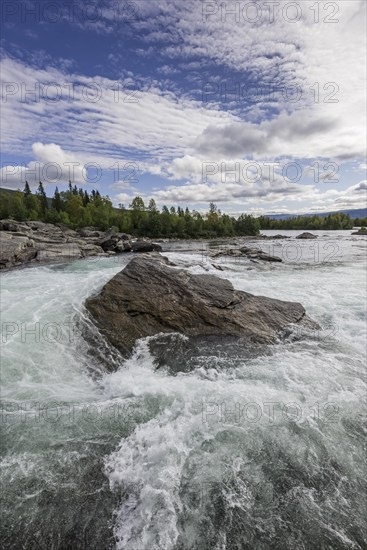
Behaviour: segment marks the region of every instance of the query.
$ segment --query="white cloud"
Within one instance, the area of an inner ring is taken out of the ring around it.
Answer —
[[[2,131],[2,148],[4,152],[24,152],[24,143],[38,140],[56,142],[64,149],[74,149],[93,160],[96,155],[117,159],[123,153],[126,157],[126,150],[139,150],[163,159],[182,154],[208,125],[213,124],[220,126],[235,119],[231,114],[207,110],[198,102],[182,99],[156,88],[146,91],[132,92],[130,87],[101,77],[89,78],[78,75],[66,75],[54,69],[46,70],[35,69],[8,58],[2,61],[3,80],[10,84],[2,90],[8,95],[3,98],[3,114],[5,122]],[[25,91],[36,90],[33,96],[29,93],[25,102]],[[47,83],[54,84],[46,88]]]
[[[223,16],[219,2],[212,2],[215,14],[203,18],[203,3],[195,0],[141,0],[137,16],[129,23],[148,43],[143,55],[152,56],[158,43],[167,58],[160,68],[161,73],[174,76],[177,66],[197,72],[211,62],[212,83],[219,87],[226,69],[237,75],[240,86],[251,79],[260,85],[273,84],[280,89],[298,85],[303,95],[296,101],[290,100],[279,89],[270,102],[261,97],[251,105],[234,101],[230,112],[218,93],[210,104],[192,100],[161,88],[158,83],[144,84],[137,93],[130,92],[134,74],[126,74],[117,94],[115,82],[97,75],[93,78],[70,73],[70,66],[60,70],[53,68],[39,69],[9,58],[2,61],[2,76],[6,83],[2,106],[3,115],[2,140],[3,154],[27,156],[32,146],[34,159],[23,170],[29,172],[37,162],[43,166],[49,163],[98,162],[105,170],[116,163],[137,162],[141,171],[165,179],[155,192],[156,201],[207,202],[212,199],[227,205],[232,202],[249,206],[294,201],[304,201],[316,208],[337,204],[362,206],[364,189],[351,186],[345,192],[336,185],[324,192],[311,185],[284,180],[276,170],[273,182],[263,176],[259,182],[238,181],[229,177],[223,181],[218,172],[203,180],[203,162],[244,164],[250,160],[275,162],[281,158],[299,159],[303,165],[311,165],[313,159],[327,159],[341,164],[354,160],[362,172],[366,166],[362,159],[366,151],[365,63],[364,0],[336,2],[338,23],[329,23],[332,2],[298,3],[302,10],[302,19],[296,23],[290,23],[283,14],[287,0],[279,0],[274,22],[270,23],[264,2],[256,2],[262,9],[262,16],[258,22],[249,22],[241,15],[237,23],[231,15]],[[115,198],[124,202],[139,189],[120,180],[112,188],[123,191]],[[311,5],[320,7],[320,23],[315,22]],[[246,2],[226,2],[226,7],[245,6]],[[327,183],[330,170],[326,169],[319,178]],[[200,72],[195,74],[195,86],[200,87]],[[75,178],[84,184],[81,167]],[[115,12],[104,10],[107,18]],[[33,101],[32,90],[40,97]],[[234,82],[227,80],[229,89]]]
[[[84,167],[85,163],[73,153],[64,150],[58,145],[53,143],[45,144],[36,141],[32,146],[32,151],[35,159],[28,163],[24,163],[21,165],[3,163],[0,182],[1,186],[8,188],[23,189],[26,180],[33,189],[38,186],[40,180],[46,186],[51,183],[53,187],[61,182],[65,183],[70,180],[74,183],[85,185],[88,181],[88,173]]]

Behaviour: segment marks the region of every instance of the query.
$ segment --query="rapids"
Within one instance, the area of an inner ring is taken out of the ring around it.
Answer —
[[[366,549],[366,473],[365,442],[366,390],[365,367],[366,337],[366,238],[350,236],[350,232],[320,232],[318,241],[297,241],[293,237],[285,241],[258,241],[253,244],[283,258],[283,263],[263,265],[228,257],[210,260],[204,252],[223,243],[167,242],[164,253],[175,263],[197,273],[211,273],[231,280],[235,288],[276,298],[302,302],[308,314],[324,328],[320,331],[299,333],[291,330],[278,343],[255,357],[225,352],[214,344],[197,357],[194,370],[173,374],[163,367],[157,370],[146,339],[138,342],[133,356],[124,361],[105,341],[88,318],[83,304],[86,298],[97,291],[130,261],[129,255],[17,270],[1,275],[2,307],[2,439],[1,452],[2,508],[1,537],[3,548],[160,550],[327,549]],[[212,263],[223,266],[224,271],[215,270]]]

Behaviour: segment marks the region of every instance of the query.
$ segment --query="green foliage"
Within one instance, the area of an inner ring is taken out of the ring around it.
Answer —
[[[324,217],[313,215],[315,216],[299,216],[283,220],[276,220],[265,217],[258,218],[261,229],[268,229],[285,230],[289,229],[300,230],[345,230],[352,229],[358,220],[352,220],[348,214],[342,213],[335,213]]]
[[[151,212],[157,212],[157,208],[155,200],[152,198],[151,200],[150,198],[148,209]]]
[[[24,221],[27,217],[27,212],[23,199],[23,195],[20,191],[16,191],[12,196],[11,198],[9,207],[15,220],[20,221]]]
[[[53,208],[59,213],[61,212],[62,208],[62,201],[61,196],[59,192],[58,187],[56,187],[54,195],[54,197],[52,200],[52,208]]]
[[[143,237],[160,238],[209,238],[257,235],[260,229],[294,229],[301,230],[324,229],[350,229],[355,225],[360,226],[367,225],[367,219],[352,220],[348,215],[340,213],[330,215],[326,217],[310,216],[301,216],[285,220],[275,220],[265,217],[255,218],[251,215],[243,214],[237,219],[221,212],[214,203],[210,203],[208,213],[204,214],[179,207],[163,206],[160,212],[153,198],[149,200],[147,208],[142,198],[137,196],[133,199],[129,209],[113,207],[109,197],[101,196],[99,191],[93,190],[89,193],[69,183],[68,190],[59,192],[57,186],[52,200],[47,198],[41,181],[36,192],[32,194],[30,187],[26,184],[23,192],[19,191],[15,192],[0,191],[0,218],[13,218],[19,221],[28,220],[39,220],[51,223],[61,223],[76,228],[94,226],[103,231],[112,227],[117,231]]]
[[[354,226],[364,228],[367,226],[367,218],[357,218],[353,220],[354,222]]]
[[[130,206],[131,209],[137,211],[144,211],[145,209],[145,207],[144,202],[142,198],[138,196],[136,196],[133,200]]]
[[[236,233],[242,235],[258,235],[260,228],[260,224],[257,218],[253,218],[252,216],[248,215],[242,214],[235,223]]]

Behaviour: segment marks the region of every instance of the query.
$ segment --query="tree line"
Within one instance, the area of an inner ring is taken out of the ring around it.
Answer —
[[[351,229],[355,225],[367,225],[367,219],[352,220],[349,215],[341,213],[332,214],[325,217],[313,216],[300,216],[284,220],[276,220],[263,216],[256,218],[251,215],[243,214],[236,218],[221,212],[214,203],[210,203],[209,211],[205,214],[187,208],[163,206],[159,211],[153,198],[146,205],[140,196],[134,198],[127,209],[122,204],[118,209],[114,208],[109,197],[101,195],[98,190],[87,191],[70,183],[67,191],[60,191],[56,188],[52,199],[47,197],[41,181],[33,194],[27,181],[24,190],[13,192],[1,190],[0,219],[12,218],[18,221],[37,220],[55,224],[62,223],[75,229],[92,226],[104,231],[113,226],[119,231],[138,236],[157,238],[206,238],[257,235],[261,229],[295,229],[299,230],[332,229]]]
[[[299,216],[281,220],[279,219],[273,219],[263,216],[258,218],[261,229],[266,229],[285,230],[289,229],[296,230],[347,230],[351,229],[355,226],[365,226],[367,223],[367,218],[361,218],[353,219],[347,214],[340,212],[322,216],[315,215],[311,216]]]
[[[10,193],[2,189],[1,194],[0,219],[13,218],[18,221],[35,220],[51,223],[62,223],[75,229],[92,226],[104,231],[113,226],[119,231],[138,236],[143,236],[155,238],[205,238],[250,235],[257,235],[260,230],[259,220],[250,215],[242,214],[237,219],[221,212],[214,203],[210,203],[209,211],[205,214],[181,208],[163,206],[159,211],[153,198],[146,205],[140,196],[134,198],[127,209],[121,204],[119,209],[114,208],[109,197],[101,195],[97,189],[89,192],[70,183],[67,191],[59,191],[57,186],[52,200],[47,197],[41,181],[34,195],[27,181],[23,190]]]

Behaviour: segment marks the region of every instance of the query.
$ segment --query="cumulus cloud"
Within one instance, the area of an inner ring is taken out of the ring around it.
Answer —
[[[44,144],[40,142],[36,142],[32,144],[32,150],[34,158],[31,162],[18,165],[15,163],[10,164],[4,163],[1,170],[1,178],[0,182],[2,187],[18,189],[22,189],[27,180],[32,189],[37,187],[40,180],[47,186],[49,184],[56,185],[61,182],[66,182],[71,181],[74,183],[85,184],[88,180],[88,173],[85,167],[85,163],[73,153],[64,150],[58,145],[54,143]]]

